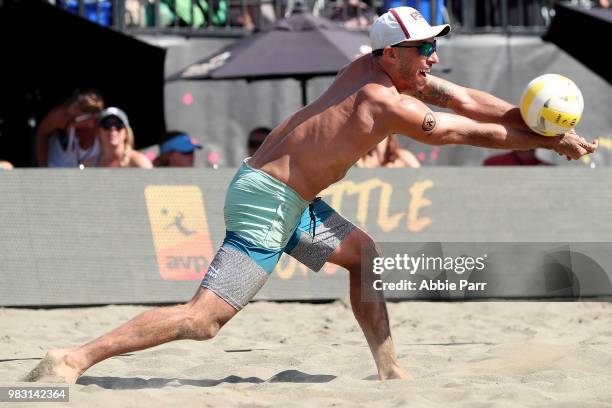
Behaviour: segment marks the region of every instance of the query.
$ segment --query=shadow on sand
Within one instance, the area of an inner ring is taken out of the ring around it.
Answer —
[[[235,384],[242,383],[249,383],[253,384],[264,383],[325,383],[333,380],[337,377],[333,375],[317,374],[313,375],[294,370],[287,370],[279,373],[266,380],[256,377],[249,377],[245,378],[232,375],[221,379],[204,379],[200,380],[190,379],[179,379],[155,378],[145,379],[141,378],[111,377],[104,377],[82,376],[76,383],[80,385],[96,385],[105,389],[154,389],[166,387],[176,387],[184,385],[200,387],[213,387],[225,383]]]

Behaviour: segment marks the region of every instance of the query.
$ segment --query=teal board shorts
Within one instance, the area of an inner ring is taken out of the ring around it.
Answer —
[[[227,231],[223,244],[213,259],[200,286],[207,288],[238,310],[245,306],[265,283],[278,262],[283,252],[293,257],[314,271],[319,271],[333,252],[356,226],[338,213],[318,197],[311,202],[305,200],[289,186],[260,170],[251,168],[246,159],[230,183],[225,200],[224,217]]]

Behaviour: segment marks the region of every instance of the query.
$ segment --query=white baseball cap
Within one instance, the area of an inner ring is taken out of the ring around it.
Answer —
[[[105,119],[109,117],[114,116],[121,120],[122,123],[126,126],[130,126],[128,118],[125,112],[119,108],[115,107],[108,107],[101,112],[98,116],[98,123],[101,123]]]
[[[406,41],[419,41],[445,35],[449,33],[451,28],[448,24],[439,25],[431,27],[418,10],[411,7],[398,7],[391,9],[376,19],[370,29],[370,37],[372,49],[375,50],[380,49]]]

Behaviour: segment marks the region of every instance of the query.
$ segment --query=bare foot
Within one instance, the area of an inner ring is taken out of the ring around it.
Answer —
[[[379,376],[380,380],[387,380],[396,379],[411,380],[413,379],[404,369],[399,366],[394,366],[389,369],[384,371],[379,371]]]
[[[81,373],[79,371],[75,366],[68,363],[68,355],[72,349],[54,349],[47,352],[46,356],[40,361],[38,365],[25,376],[21,381],[28,382],[63,382],[73,384],[75,383]]]

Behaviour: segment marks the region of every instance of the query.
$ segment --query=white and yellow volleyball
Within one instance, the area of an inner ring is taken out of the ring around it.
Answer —
[[[530,129],[543,136],[555,136],[560,135],[572,129],[577,125],[581,118],[584,106],[582,94],[574,82],[568,78],[557,74],[545,74],[534,79],[527,85],[521,97],[520,104],[520,111],[523,119]]]

